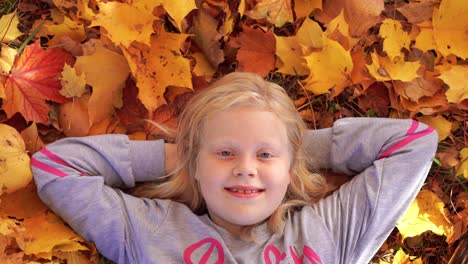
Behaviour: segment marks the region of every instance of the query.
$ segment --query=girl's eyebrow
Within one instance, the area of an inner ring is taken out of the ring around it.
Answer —
[[[276,149],[281,149],[281,145],[273,140],[262,140],[256,144],[256,147],[260,147]],[[236,145],[237,142],[229,138],[223,138],[213,141],[211,141],[210,145],[215,145],[232,146],[236,146],[237,144]]]

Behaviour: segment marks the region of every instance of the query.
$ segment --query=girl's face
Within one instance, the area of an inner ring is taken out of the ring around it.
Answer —
[[[229,231],[238,234],[242,226],[256,224],[268,218],[282,202],[290,182],[290,175],[291,155],[288,150],[289,144],[285,125],[275,114],[252,107],[234,107],[219,113],[215,114],[205,122],[199,156],[198,169],[194,176],[198,181],[211,218],[215,223]]]

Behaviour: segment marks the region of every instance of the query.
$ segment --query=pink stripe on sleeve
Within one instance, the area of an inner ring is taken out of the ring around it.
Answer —
[[[31,164],[31,165],[44,171],[62,178],[68,175],[62,171],[55,168],[44,163],[33,158],[32,157]]]
[[[72,166],[62,159],[53,153],[48,150],[49,149],[43,148],[39,151],[42,153],[50,159],[58,164],[68,167],[73,168]],[[83,176],[89,176],[85,173],[80,171],[80,174]]]
[[[410,128],[407,132],[406,134],[407,136],[395,144],[379,156],[378,159],[385,158],[389,156],[394,152],[399,149],[416,140],[434,131],[433,127],[429,127],[421,132],[415,133],[414,132],[418,126],[418,122],[413,120],[413,122]]]

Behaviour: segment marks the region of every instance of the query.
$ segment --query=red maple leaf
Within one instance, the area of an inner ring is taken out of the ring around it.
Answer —
[[[56,48],[51,48],[47,50],[43,50],[38,42],[26,47],[20,57],[16,59],[5,85],[5,91],[6,97],[3,102],[3,108],[9,117],[19,111],[27,121],[33,121],[41,123],[46,123],[48,119],[49,106],[45,103],[48,100],[59,103],[65,103],[68,99],[62,96],[58,91],[62,88],[59,77],[65,63],[72,64],[72,56],[60,49]]]

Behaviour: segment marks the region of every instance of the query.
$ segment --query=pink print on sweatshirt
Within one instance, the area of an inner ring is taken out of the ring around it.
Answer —
[[[221,243],[217,240],[213,238],[205,238],[196,243],[193,244],[186,249],[183,254],[184,262],[188,264],[207,264],[209,259],[211,264],[214,259],[216,264],[220,264],[224,263],[224,250]],[[314,250],[306,245],[304,245],[302,255],[298,256],[297,252],[293,246],[289,246],[289,253],[295,264],[302,264],[306,263],[315,264],[322,264],[320,258]],[[282,252],[274,245],[270,244],[264,249],[263,257],[266,264],[281,264],[286,259],[287,255],[286,253]],[[198,261],[191,258],[195,256],[195,254],[202,257]],[[305,263],[304,260],[308,260]]]

